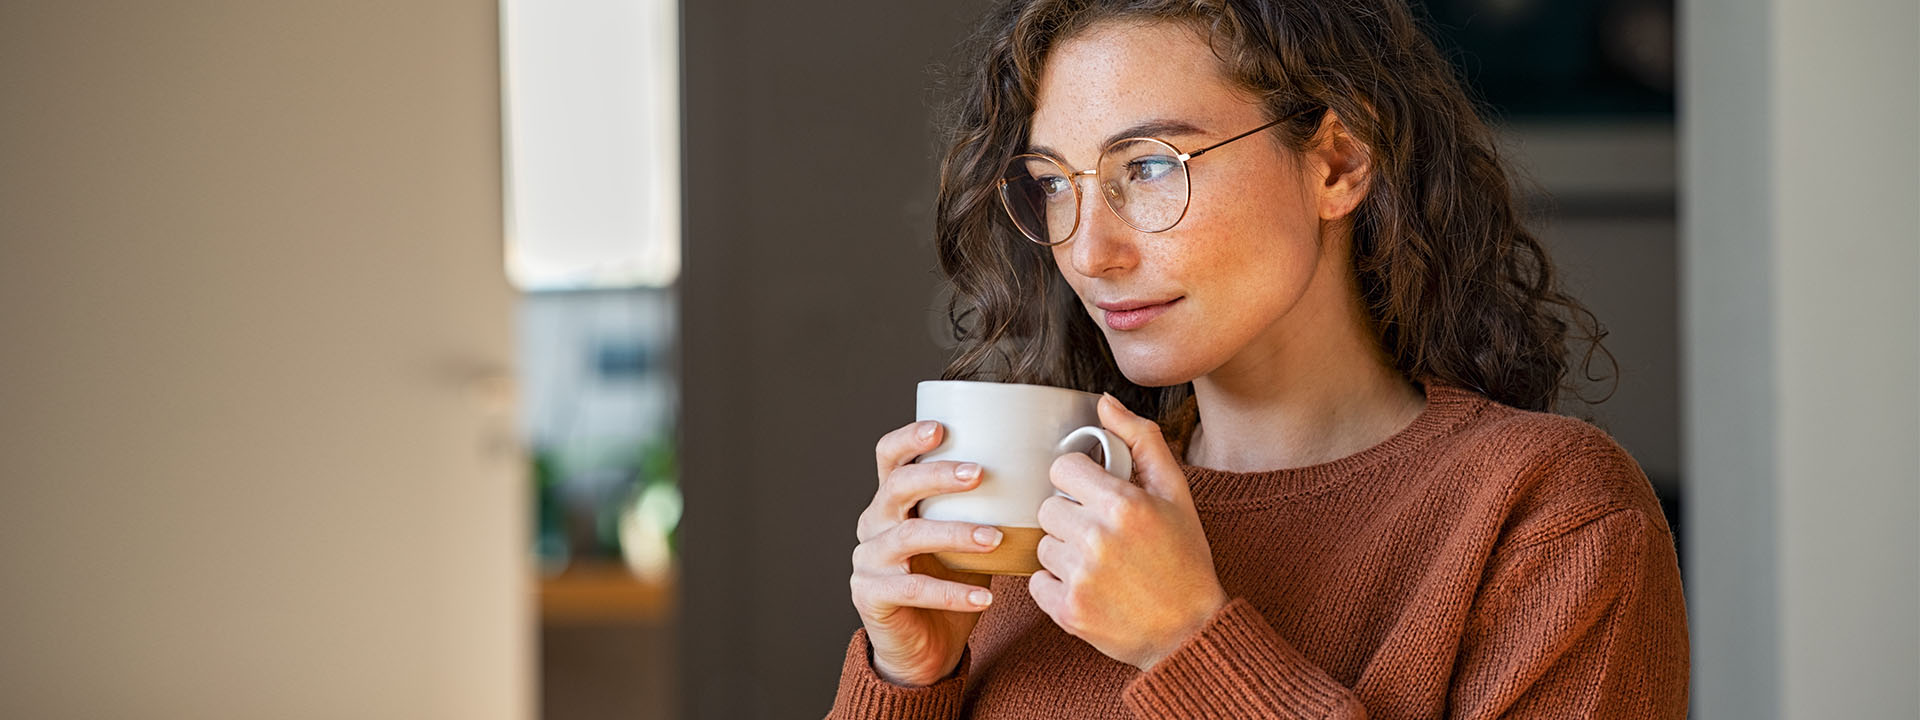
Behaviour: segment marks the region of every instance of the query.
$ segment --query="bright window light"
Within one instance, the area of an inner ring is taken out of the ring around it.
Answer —
[[[675,0],[503,0],[507,272],[515,286],[525,291],[666,287],[678,276],[680,232],[677,11]]]

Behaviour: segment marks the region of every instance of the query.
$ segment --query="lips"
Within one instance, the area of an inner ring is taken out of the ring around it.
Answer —
[[[1130,300],[1096,303],[1104,312],[1104,320],[1108,327],[1117,331],[1129,331],[1143,327],[1178,303],[1183,298],[1177,297],[1166,301],[1152,300],[1138,301]]]

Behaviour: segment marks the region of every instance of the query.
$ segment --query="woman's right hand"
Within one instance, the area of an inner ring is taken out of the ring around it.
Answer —
[[[875,447],[879,488],[859,519],[857,529],[858,544],[852,554],[851,597],[868,635],[875,671],[888,682],[909,686],[929,686],[954,671],[980,613],[992,602],[988,575],[951,571],[929,553],[940,551],[987,552],[999,544],[1001,533],[990,526],[968,523],[935,521],[911,516],[916,503],[930,496],[972,489],[979,482],[980,470],[976,464],[943,461],[912,464],[912,459],[939,446],[943,428],[936,422],[922,421],[899,428],[882,437]]]

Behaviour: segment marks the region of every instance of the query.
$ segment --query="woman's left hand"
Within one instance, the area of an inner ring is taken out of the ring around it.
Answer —
[[[1145,670],[1186,642],[1228,600],[1216,576],[1210,549],[1183,474],[1165,442],[1158,425],[1127,410],[1118,400],[1106,395],[1099,403],[1100,422],[1129,446],[1142,485],[1111,475],[1086,455],[1072,452],[1052,464],[1049,476],[1056,488],[1074,498],[1050,497],[1040,507],[1037,521],[1047,534],[1038,545],[1038,559],[1044,569],[1031,576],[1028,589],[1037,606],[1068,633],[1083,640],[1107,656]]]

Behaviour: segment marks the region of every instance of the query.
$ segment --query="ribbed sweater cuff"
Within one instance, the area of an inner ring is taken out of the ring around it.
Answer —
[[[1244,598],[1234,598],[1211,618],[1206,626],[1174,652],[1127,684],[1121,698],[1135,716],[1144,720],[1212,718],[1331,718],[1364,717],[1353,693],[1307,659],[1276,633],[1269,622]]]
[[[896,685],[880,677],[872,666],[870,645],[863,627],[855,632],[844,660],[840,684],[829,720],[938,720],[959,718],[962,706],[963,683],[970,666],[970,648],[964,650],[954,673],[931,685],[917,688]]]

